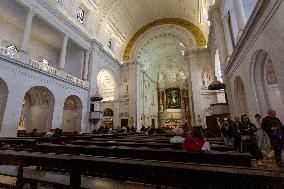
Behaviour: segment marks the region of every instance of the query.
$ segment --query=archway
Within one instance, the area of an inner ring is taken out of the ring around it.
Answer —
[[[72,95],[68,97],[67,97],[64,103],[63,112],[62,123],[62,127],[63,132],[76,132],[74,131],[80,132],[81,128],[82,107],[82,103],[78,96],[74,96],[76,95]]]
[[[97,80],[98,90],[103,99],[100,105],[101,105],[101,110],[105,110],[108,109],[113,110],[117,108],[116,106],[119,105],[115,102],[116,92],[116,81],[114,75],[109,70],[105,69],[104,69],[100,71],[97,77]],[[104,114],[103,115],[102,122],[101,124],[110,128],[113,128],[114,120],[115,119],[114,117],[119,115],[112,114],[112,116],[111,116]]]
[[[281,98],[281,94],[279,88],[279,84],[276,76],[274,67],[272,62],[268,54],[268,53],[263,50],[258,50],[254,55],[250,70],[252,79],[254,93],[258,110],[257,111],[262,114],[265,115],[268,108],[272,108],[277,111],[278,116],[280,119],[284,119],[284,111],[283,113],[284,107],[283,102]]]
[[[21,115],[19,119],[19,123],[18,128],[20,130],[25,130],[26,132],[30,132],[34,129],[37,129],[38,132],[44,132],[49,130],[52,126],[52,121],[54,105],[54,97],[50,90],[45,87],[41,86],[36,86],[31,88],[25,93],[24,99],[22,103],[22,108]]]
[[[5,82],[0,78],[0,95],[1,93],[0,98],[0,130],[2,126],[2,123],[4,115],[6,104],[7,99],[9,91],[8,92],[8,88]]]
[[[248,116],[248,108],[246,94],[243,82],[239,75],[235,78],[234,85],[235,103],[235,112],[237,116],[244,115],[242,114],[247,114]]]

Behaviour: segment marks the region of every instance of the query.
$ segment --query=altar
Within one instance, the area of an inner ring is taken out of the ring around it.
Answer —
[[[159,91],[159,127],[165,127],[163,128],[173,129],[181,127],[185,125],[187,125],[189,119],[188,96],[187,89],[173,88],[168,88]]]

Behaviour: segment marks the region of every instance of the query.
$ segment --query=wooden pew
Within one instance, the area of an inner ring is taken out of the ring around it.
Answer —
[[[160,139],[152,138],[147,138],[143,139],[139,138],[107,138],[92,138],[92,141],[103,141],[108,142],[108,141],[125,142],[130,142],[143,143],[147,142],[164,143],[168,143],[170,142],[170,138],[158,138]],[[215,141],[210,141],[208,140],[209,144],[214,146],[219,145],[223,145],[223,150],[225,147],[223,142]],[[230,150],[233,148],[229,146],[227,149]]]
[[[79,155],[81,154],[99,156],[115,157],[126,158],[138,159],[157,160],[161,161],[182,162],[186,162],[207,164],[220,165],[240,166],[251,167],[251,160],[252,156],[247,153],[229,152],[219,152],[215,151],[203,152],[188,152],[183,150],[165,149],[160,149],[142,148],[119,146],[121,147],[108,147],[98,146],[88,145],[90,146],[82,145],[74,145],[70,144],[66,145],[44,144],[38,144],[34,149],[34,151],[39,151],[45,153],[50,153],[52,152],[60,154],[66,154]]]
[[[140,182],[156,185],[157,187],[164,186],[182,188],[201,188],[199,187],[207,188],[211,187],[220,189],[231,188],[240,188],[244,189],[255,188],[283,188],[284,173],[282,172],[275,173],[275,172],[241,168],[235,167],[230,167],[207,165],[201,165],[189,163],[168,162],[164,162],[152,160],[135,160],[127,158],[120,158],[100,157],[94,156],[90,157],[86,156],[72,156],[48,154],[8,151],[4,151],[0,150],[0,160],[3,164],[14,165],[18,165],[19,167],[17,175],[17,188],[21,189],[23,187],[24,179],[24,172],[23,166],[36,165],[36,166],[57,167],[69,170],[69,181],[63,180],[64,184],[69,184],[71,189],[78,189],[84,186],[85,182],[81,182],[81,175],[90,176],[102,176],[116,180]],[[40,181],[42,177],[38,177],[35,181]],[[52,184],[52,176],[50,181]]]
[[[12,148],[16,150],[22,150],[24,148],[28,148],[32,149],[36,145],[37,141],[36,139],[32,139],[24,138],[26,139],[16,138],[2,138],[4,137],[0,138],[0,149],[5,148]]]
[[[89,145],[108,146],[120,146],[137,147],[141,147],[156,148],[160,149],[161,148],[182,149],[182,145],[180,144],[162,143],[157,142],[153,142],[149,141],[149,142],[142,141],[136,142],[138,141],[132,142],[122,142],[114,140],[102,140],[104,141],[97,140],[87,141],[79,140],[77,141],[70,141],[69,143],[73,144],[82,145]],[[232,151],[234,150],[233,147],[229,146],[221,145],[216,145],[212,144],[211,146],[212,150],[221,151]]]

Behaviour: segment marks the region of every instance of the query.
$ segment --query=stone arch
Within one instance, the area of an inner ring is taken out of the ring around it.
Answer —
[[[72,95],[67,97],[64,103],[63,111],[62,124],[61,128],[63,131],[64,132],[73,132],[77,131],[79,133],[81,129],[82,110],[82,103],[79,97],[75,96],[76,95]]]
[[[6,106],[7,99],[8,95],[9,92],[8,87],[4,80],[3,81],[0,77],[0,95],[1,93],[0,98],[0,130],[2,126],[2,123],[3,119]]]
[[[236,76],[235,80],[234,81],[234,87],[235,105],[235,112],[237,116],[244,115],[242,114],[247,114],[248,116],[249,110],[248,112],[248,107],[246,94],[243,82],[240,76]]]
[[[265,115],[268,108],[272,108],[275,109],[282,119],[284,117],[284,113],[282,113],[284,108],[283,102],[281,98],[278,81],[276,77],[275,70],[271,59],[266,51],[260,49],[254,53],[250,67],[250,73],[255,101],[258,113]]]
[[[29,89],[26,93],[22,102],[22,108],[21,115],[19,119],[19,123],[18,128],[20,130],[26,130],[26,132],[30,132],[34,129],[37,129],[38,132],[45,132],[51,129],[52,127],[52,121],[54,106],[54,96],[51,91],[47,88],[43,86],[34,86]]]
[[[192,23],[186,20],[178,18],[162,18],[164,19],[159,19],[149,23],[140,28],[132,37],[128,43],[124,51],[123,57],[123,61],[128,61],[132,50],[132,48],[139,37],[148,30],[152,28],[160,25],[169,24],[177,25],[183,27],[192,33],[195,38],[198,45],[198,46],[202,46],[206,45],[206,40],[201,30],[196,26]]]

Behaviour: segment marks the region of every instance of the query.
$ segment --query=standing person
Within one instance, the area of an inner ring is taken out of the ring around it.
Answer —
[[[282,162],[282,157],[281,157],[283,145],[283,140],[284,136],[283,133],[284,129],[283,125],[280,120],[276,117],[276,111],[272,109],[269,109],[267,112],[268,116],[264,117],[262,121],[261,128],[266,132],[269,137],[274,149],[274,154],[277,165],[279,167],[283,168],[284,166]]]
[[[255,117],[255,124],[258,130],[256,133],[256,137],[258,144],[258,145],[262,151],[269,152],[271,148],[271,145],[270,140],[266,132],[261,129],[261,116],[260,114],[256,114]]]
[[[229,115],[227,115],[227,118],[226,116],[229,128],[233,131],[233,135],[235,136],[237,134],[238,130],[238,128],[236,124],[232,119],[231,121],[231,116]]]
[[[239,126],[239,129],[243,136],[246,136],[247,139],[246,142],[248,149],[248,150],[253,157],[257,160],[257,165],[262,165],[261,161],[259,160],[263,159],[263,157],[262,153],[257,144],[255,133],[257,130],[256,126],[252,123],[250,121],[247,115],[245,114],[241,116],[241,122]]]
[[[221,125],[221,130],[224,140],[224,142],[226,146],[230,146],[234,145],[234,135],[235,135],[233,127],[230,127],[227,119],[220,118],[219,121]]]

